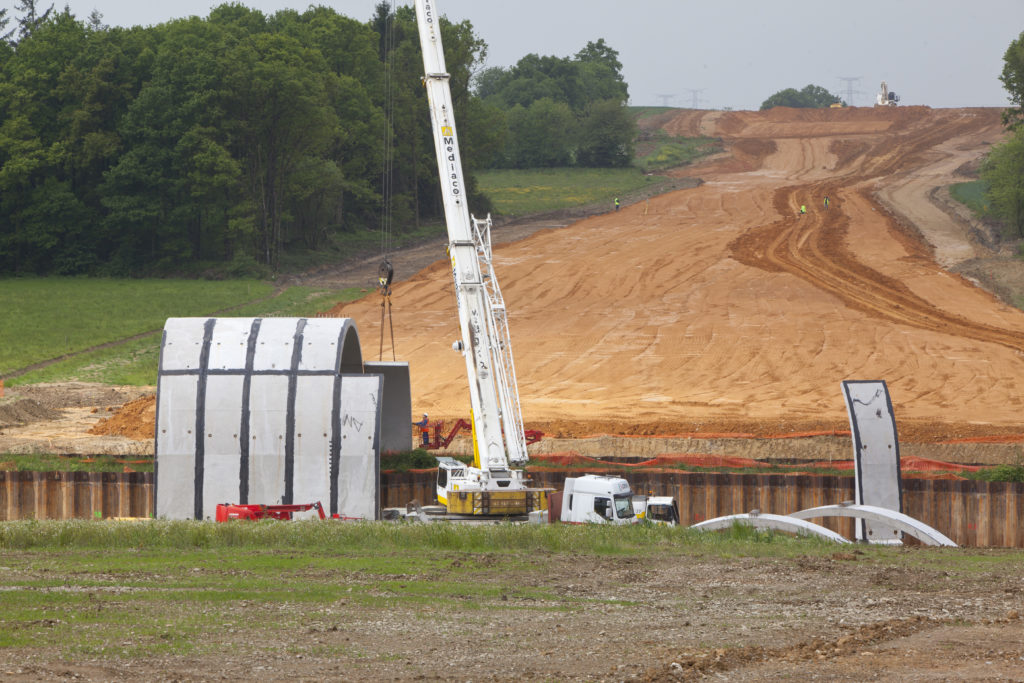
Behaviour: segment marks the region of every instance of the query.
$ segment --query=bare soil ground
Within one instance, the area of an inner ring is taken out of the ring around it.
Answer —
[[[666,435],[699,432],[749,432],[759,435],[847,428],[839,384],[844,379],[886,379],[904,440],[922,442],[1024,433],[1024,314],[950,268],[999,256],[971,238],[968,226],[934,198],[934,189],[955,181],[956,169],[980,157],[1002,135],[998,109],[913,109],[792,110],[780,108],[765,112],[684,111],[661,123],[670,134],[721,136],[728,153],[679,173],[704,183],[498,247],[495,258],[510,316],[525,422],[571,438],[598,433]],[[465,416],[464,364],[449,346],[458,334],[448,263],[442,259],[394,287],[394,324],[398,356],[410,362],[415,409],[441,418]],[[364,340],[380,340],[378,301],[372,297],[334,308],[334,314],[355,318]],[[1014,289],[1020,268],[1004,257],[1004,274],[992,276]]]
[[[1007,551],[988,551],[973,562],[951,558],[950,551],[907,549],[867,554],[857,550],[792,557],[675,556],[652,562],[641,558],[571,558],[543,555],[525,559],[514,568],[492,555],[451,555],[451,569],[467,565],[480,568],[473,579],[493,582],[492,592],[440,601],[432,607],[387,598],[404,586],[378,586],[379,574],[333,571],[329,579],[319,567],[295,573],[295,581],[330,581],[377,594],[383,607],[373,609],[357,598],[311,605],[300,602],[214,601],[208,605],[219,627],[195,655],[166,655],[156,637],[152,656],[59,656],[68,645],[0,650],[0,676],[3,680],[202,681],[210,680],[539,681],[813,680],[862,681],[1022,680],[1024,673],[1024,622],[1020,619],[1024,585],[1024,564],[1007,561]],[[142,623],[197,606],[150,599],[135,602],[128,587],[120,597],[107,595],[78,609],[131,611]],[[449,571],[444,566],[390,579],[399,582],[445,581]],[[127,629],[110,644],[137,651],[150,637]],[[66,574],[69,590],[111,577],[75,571]],[[557,597],[530,597],[516,590],[526,586]],[[192,568],[190,575],[226,571],[216,566]],[[69,618],[60,611],[47,616],[56,628]],[[24,560],[18,552],[7,561],[21,566]],[[47,580],[60,578],[60,570],[48,570]]]

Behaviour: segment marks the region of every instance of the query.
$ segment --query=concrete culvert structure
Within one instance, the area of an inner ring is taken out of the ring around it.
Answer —
[[[380,518],[379,461],[384,375],[365,372],[355,323],[348,318],[171,318],[165,325],[161,349],[157,395],[155,512],[158,517],[185,519],[212,519],[217,503],[285,504],[321,502],[328,514],[365,519]]]

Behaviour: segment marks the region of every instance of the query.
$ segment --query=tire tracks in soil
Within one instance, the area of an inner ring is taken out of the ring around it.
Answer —
[[[846,245],[850,236],[851,216],[844,209],[845,202],[861,202],[884,217],[890,235],[905,247],[912,258],[924,267],[937,269],[919,236],[909,234],[882,205],[875,201],[863,187],[875,178],[895,172],[910,159],[923,155],[940,142],[962,134],[970,124],[968,118],[962,117],[923,130],[911,125],[894,139],[890,137],[845,162],[853,166],[843,178],[813,184],[781,187],[773,193],[773,205],[781,219],[746,232],[729,244],[732,257],[743,264],[771,272],[789,273],[836,297],[849,307],[889,322],[1003,346],[1024,355],[1024,339],[1019,332],[972,321],[939,308],[911,292],[905,284],[861,262]],[[834,199],[828,211],[798,215],[798,207],[826,194]]]

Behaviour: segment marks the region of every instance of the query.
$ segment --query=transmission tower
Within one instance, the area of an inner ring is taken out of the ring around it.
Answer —
[[[863,92],[854,88],[855,84],[858,85],[862,77],[837,77],[846,84],[846,97],[845,101],[847,106],[854,106],[853,99],[854,94],[863,94]]]
[[[675,94],[656,94],[655,97],[661,98],[662,102],[661,106],[666,107],[670,106],[669,103],[670,100],[675,98]]]
[[[695,89],[691,89],[687,88],[686,91],[692,95],[692,109],[700,109],[700,103],[705,100],[699,97],[700,93],[704,92],[707,88]]]

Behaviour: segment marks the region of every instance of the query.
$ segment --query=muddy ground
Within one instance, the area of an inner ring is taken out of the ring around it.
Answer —
[[[222,627],[203,646],[207,654],[132,656],[59,656],[67,647],[0,649],[0,680],[193,681],[253,679],[267,681],[436,681],[573,681],[782,680],[883,681],[1024,680],[1024,564],[1003,551],[972,552],[973,561],[948,550],[892,550],[881,553],[852,549],[785,557],[718,557],[715,553],[675,556],[670,559],[526,557],[511,573],[487,570],[488,565],[507,566],[493,556],[453,553],[451,567],[474,566],[494,584],[492,593],[445,600],[433,606],[411,607],[399,600],[386,608],[389,588],[379,588],[382,607],[370,609],[357,599],[316,604],[233,601],[210,603]],[[149,601],[134,604],[130,592],[96,601],[96,608],[130,610],[145,622],[157,608],[176,615],[178,606]],[[296,580],[341,582],[358,591],[379,581],[378,575],[342,571],[329,578],[314,568],[296,574]],[[397,581],[444,580],[446,568],[393,578]],[[135,649],[148,638],[127,629],[113,644]],[[72,588],[87,582],[91,575],[74,572],[65,577]],[[532,598],[512,586],[539,588],[547,598]],[[48,615],[55,627],[68,618],[58,613]],[[221,571],[212,566],[192,568],[193,573]],[[24,556],[16,553],[8,562],[20,565]]]

